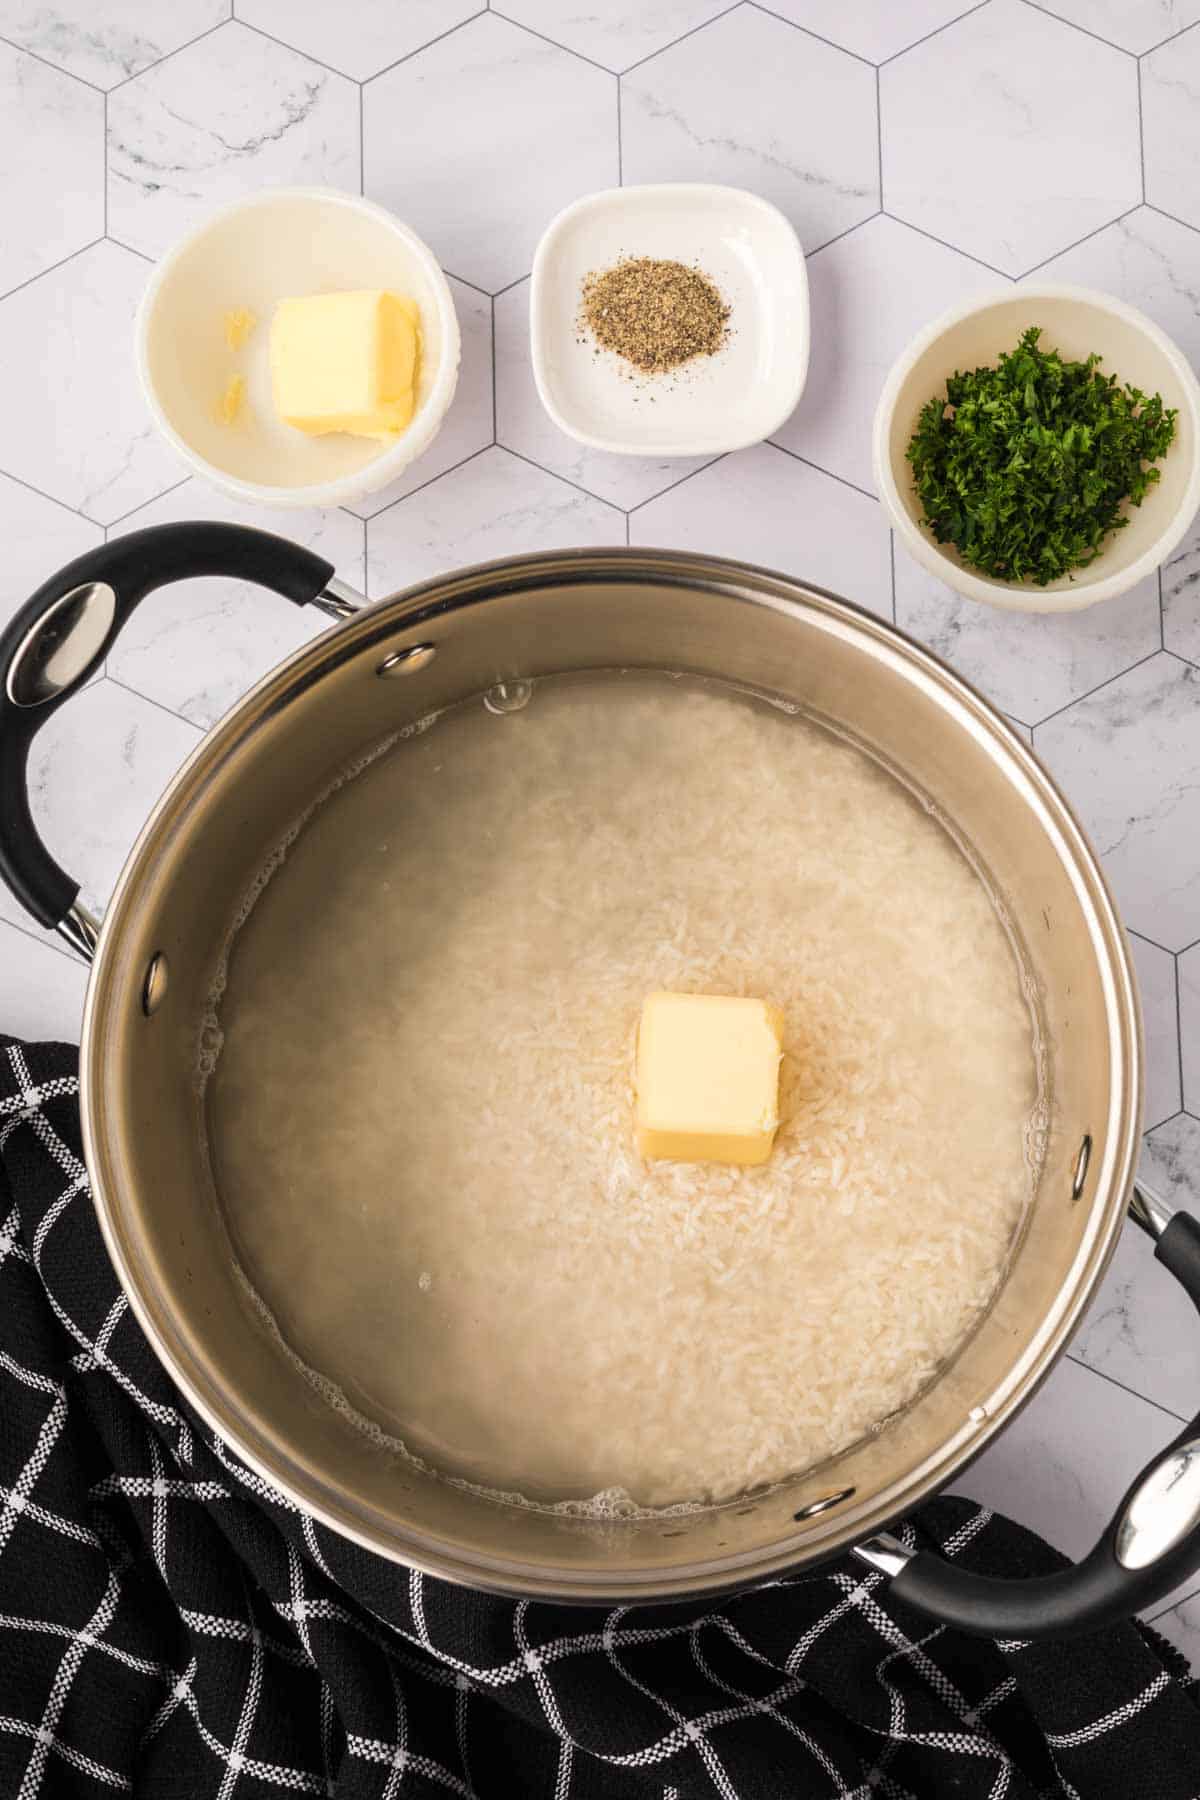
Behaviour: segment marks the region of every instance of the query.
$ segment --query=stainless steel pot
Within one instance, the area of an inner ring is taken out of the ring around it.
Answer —
[[[198,523],[134,532],[78,559],[40,589],[0,639],[0,873],[33,915],[93,960],[80,1065],[85,1137],[95,1206],[117,1271],[144,1331],[186,1398],[252,1468],[325,1524],[387,1557],[494,1591],[573,1601],[662,1600],[751,1585],[851,1548],[917,1608],[981,1634],[1023,1638],[1085,1629],[1152,1603],[1200,1564],[1200,1424],[1195,1424],[1135,1479],[1097,1549],[1079,1566],[1037,1581],[989,1583],[886,1530],[958,1473],[1012,1417],[1054,1364],[1100,1281],[1128,1207],[1157,1241],[1156,1253],[1200,1303],[1200,1227],[1132,1186],[1140,1125],[1141,1059],[1136,995],[1123,933],[1091,849],[1053,783],[1000,717],[956,675],[890,626],[838,599],[768,572],[694,555],[586,550],[506,561],[449,576],[366,607],[318,557],[276,538],[227,525]],[[380,1458],[322,1405],[252,1321],[234,1286],[229,1249],[200,1148],[194,1066],[197,1022],[235,902],[288,824],[349,761],[410,720],[507,679],[627,666],[682,668],[784,695],[876,746],[933,800],[973,844],[1003,893],[1039,986],[1048,1044],[1050,1113],[1044,1175],[1005,1283],[983,1324],[939,1380],[900,1417],[835,1462],[780,1487],[692,1517],[605,1523],[514,1510]],[[331,613],[340,623],[286,661],[213,728],[157,805],[99,927],[36,835],[26,799],[26,752],[40,724],[86,680],[136,604],[166,581],[203,574],[245,578]]]

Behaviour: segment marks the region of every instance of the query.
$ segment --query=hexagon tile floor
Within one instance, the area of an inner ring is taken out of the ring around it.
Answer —
[[[1149,1052],[1146,1164],[1160,1183],[1200,1206],[1200,530],[1148,581],[1122,600],[1064,620],[998,614],[963,603],[895,550],[871,488],[868,427],[885,368],[914,328],[959,298],[1030,272],[1110,289],[1147,309],[1200,361],[1200,0],[771,0],[506,0],[491,9],[468,0],[0,0],[0,158],[11,174],[0,198],[0,498],[7,563],[1,617],[56,565],[115,530],[194,515],[244,517],[303,537],[371,595],[481,557],[582,542],[701,546],[813,578],[894,619],[956,665],[1023,726],[1090,826],[1124,907],[1142,984]],[[377,197],[426,234],[449,271],[464,330],[463,381],[436,446],[400,483],[352,512],[249,514],[188,479],[152,433],[133,376],[129,322],[151,261],[213,204],[266,183],[326,182]],[[712,463],[622,460],[568,442],[540,411],[526,340],[528,273],[538,233],[559,206],[596,186],[661,179],[710,179],[752,187],[787,212],[808,252],[813,301],[813,370],[800,407],[771,443]],[[163,780],[226,706],[313,625],[232,585],[188,583],[142,611],[98,679],[38,739],[32,769],[38,817],[98,907]],[[1129,1231],[1100,1300],[1048,1387],[962,1484],[1079,1553],[1098,1529],[1129,1475],[1200,1404],[1200,1331],[1185,1302]],[[84,970],[0,897],[0,1027],[29,1035],[76,1035]],[[1159,1625],[1200,1663],[1200,1579],[1160,1614]]]

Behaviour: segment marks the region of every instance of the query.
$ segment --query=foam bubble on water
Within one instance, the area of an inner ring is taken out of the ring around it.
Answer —
[[[235,1258],[233,1264],[234,1275],[245,1299],[259,1322],[285,1359],[329,1406],[346,1420],[361,1435],[366,1437],[381,1450],[400,1455],[424,1471],[426,1465],[408,1450],[402,1440],[387,1433],[378,1423],[355,1408],[339,1385],[310,1366],[297,1354],[284,1336],[273,1314]]]

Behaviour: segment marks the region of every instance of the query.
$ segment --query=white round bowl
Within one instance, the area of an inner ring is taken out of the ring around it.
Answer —
[[[926,568],[964,596],[1013,610],[1068,613],[1123,593],[1155,570],[1180,541],[1200,506],[1200,386],[1185,356],[1163,331],[1137,309],[1101,292],[1068,285],[1025,283],[996,290],[948,312],[917,335],[889,372],[877,407],[873,435],[874,474],[880,497],[902,544]],[[1102,371],[1151,395],[1160,393],[1166,406],[1177,409],[1176,435],[1141,506],[1128,508],[1129,524],[1109,535],[1094,563],[1045,586],[991,580],[967,568],[952,545],[940,545],[920,522],[921,509],[905,453],[924,403],[941,392],[952,373],[995,364],[1000,353],[1014,348],[1021,333],[1033,324],[1042,327],[1041,345],[1074,360],[1099,352]]]
[[[139,307],[135,328],[138,372],[148,407],[160,431],[192,471],[237,499],[275,506],[314,507],[342,505],[382,488],[429,447],[454,396],[460,355],[459,330],[450,288],[433,254],[417,235],[383,208],[357,196],[320,188],[276,188],[234,202],[214,213],[177,244],[156,266]],[[271,316],[281,298],[371,288],[390,289],[414,298],[421,314],[421,347],[415,412],[411,423],[392,446],[344,434],[310,437],[280,420],[272,400],[268,347]],[[258,323],[243,348],[233,351],[225,340],[224,315],[238,308],[250,309]],[[221,420],[220,400],[235,373],[246,379],[245,404],[233,424]]]

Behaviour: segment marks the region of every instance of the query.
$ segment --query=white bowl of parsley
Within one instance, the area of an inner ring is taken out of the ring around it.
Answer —
[[[1149,317],[1109,295],[1079,287],[1028,283],[997,290],[943,316],[920,333],[898,359],[883,388],[874,423],[874,468],[880,496],[901,542],[918,561],[963,595],[1004,608],[1045,612],[1076,610],[1123,593],[1155,570],[1178,544],[1200,506],[1200,386],[1184,354]]]

